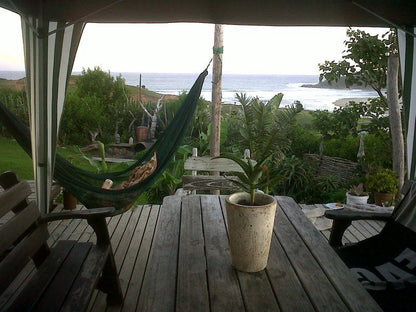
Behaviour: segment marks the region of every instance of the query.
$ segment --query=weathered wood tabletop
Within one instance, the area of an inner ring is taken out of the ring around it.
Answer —
[[[264,271],[257,273],[244,273],[236,271],[232,267],[228,240],[224,196],[207,195],[167,196],[161,209],[151,254],[146,270],[137,310],[144,311],[298,311],[382,311],[339,258],[325,240],[304,215],[298,205],[290,197],[277,197],[278,205],[268,265]]]

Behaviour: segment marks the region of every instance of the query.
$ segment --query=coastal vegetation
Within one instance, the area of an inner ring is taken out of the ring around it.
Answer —
[[[366,102],[352,102],[331,112],[325,111],[305,111],[300,101],[295,101],[291,107],[280,108],[280,102],[284,94],[278,94],[267,102],[241,94],[236,94],[236,101],[240,105],[222,105],[221,152],[241,158],[244,150],[249,147],[254,155],[265,148],[264,143],[269,143],[270,157],[264,165],[261,184],[266,185],[270,193],[292,196],[297,202],[306,203],[342,202],[349,187],[363,181],[366,173],[375,168],[392,168],[393,152],[390,125],[387,115],[388,106],[382,97]],[[151,121],[140,105],[137,87],[126,86],[122,76],[115,77],[97,68],[84,70],[80,76],[72,78],[61,122],[59,142],[59,152],[76,164],[94,171],[97,166],[91,164],[91,157],[81,152],[79,148],[98,140],[107,145],[115,142],[115,134],[119,135],[122,142],[128,142],[130,138],[136,139],[135,129],[139,126],[149,126]],[[176,154],[175,159],[155,184],[140,198],[142,202],[157,203],[181,186],[181,177],[184,173],[183,162],[191,155],[192,147],[197,147],[200,155],[210,155],[210,103],[201,98],[193,121],[182,146]],[[359,162],[361,170],[356,176],[357,181],[341,182],[335,173],[323,176],[318,176],[316,164],[307,158],[307,154],[319,154]],[[14,169],[25,178],[31,178],[31,160],[26,156],[16,158],[21,152],[4,127],[0,125],[1,149],[0,160],[0,170]],[[18,118],[28,123],[28,114],[25,90],[10,82],[2,89],[0,80],[0,101],[6,104]],[[185,93],[178,96],[163,99],[161,109],[157,110],[157,122],[156,136],[165,129],[185,97]],[[155,112],[157,102],[162,96],[147,90],[141,90],[141,104],[150,112]],[[338,79],[335,73],[330,76],[330,68],[334,63],[325,63],[321,69],[327,81]],[[263,139],[272,128],[275,140],[267,142]],[[357,155],[360,148],[360,139],[364,145],[364,153]],[[17,161],[26,168],[12,166]]]
[[[376,103],[354,103],[331,112],[322,111],[312,112],[303,110],[301,103],[295,101],[291,108],[281,108],[278,101],[283,95],[278,95],[267,103],[240,93],[235,99],[254,109],[247,115],[251,121],[249,130],[244,125],[242,105],[223,105],[222,114],[221,151],[242,157],[244,148],[250,147],[254,153],[258,150],[264,150],[262,146],[247,146],[247,134],[260,140],[272,125],[281,127],[275,138],[277,142],[285,142],[285,148],[274,143],[269,147],[280,152],[268,161],[262,183],[267,186],[271,193],[293,196],[297,201],[307,203],[333,201],[342,201],[347,185],[340,185],[333,176],[316,178],[316,168],[303,155],[310,153],[318,153],[323,139],[324,154],[357,161],[357,153],[360,139],[357,132],[365,129],[369,134],[364,137],[366,149],[366,164],[373,166],[391,167],[391,151],[384,148],[389,141],[388,121],[383,123],[383,112]],[[79,80],[84,82],[91,75],[92,81],[98,76],[107,79],[103,86],[97,87],[95,92],[81,92],[76,83],[68,96],[60,131],[59,152],[78,166],[82,166],[95,172],[98,165],[93,165],[78,148],[90,144],[92,139],[91,132],[97,133],[94,138],[107,144],[114,143],[114,133],[117,121],[121,142],[127,142],[130,136],[135,138],[134,128],[149,122],[137,102],[123,84],[122,78],[114,79],[97,68],[85,72]],[[161,177],[141,199],[142,202],[160,202],[163,197],[170,194],[181,186],[181,177],[184,173],[183,164],[184,160],[191,155],[192,147],[197,147],[201,155],[209,155],[210,123],[210,103],[201,99],[193,122],[183,143],[175,158]],[[22,174],[22,178],[32,178],[32,165],[30,159],[18,146],[11,138],[6,129],[1,126],[0,131],[3,137],[0,142],[2,149],[10,152],[0,154],[1,170],[12,169]],[[0,88],[0,101],[4,102],[18,117],[27,122],[28,116],[24,90],[15,90],[8,88]],[[163,131],[186,94],[182,94],[177,99],[164,103],[165,107],[158,114],[158,132]],[[12,165],[19,153],[26,157],[18,161],[25,169],[20,168]],[[148,110],[153,110],[156,104],[151,102],[145,104]],[[106,105],[106,101],[113,101],[112,106]]]

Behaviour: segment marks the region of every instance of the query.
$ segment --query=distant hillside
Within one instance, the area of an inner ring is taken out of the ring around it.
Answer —
[[[324,80],[315,84],[305,84],[300,87],[311,88],[316,88],[335,89],[347,89],[345,84],[345,77],[341,77],[338,81],[339,82],[333,82],[329,83],[328,81]],[[356,89],[371,90],[371,88],[369,87],[360,86],[356,85],[354,85],[348,88],[349,89]]]
[[[9,88],[17,90],[21,90],[25,88],[26,84],[26,77],[18,80],[9,80],[0,78],[0,88]],[[142,88],[140,93],[141,99],[144,103],[151,102],[157,102],[161,97],[163,95],[152,91],[145,88]],[[138,87],[126,85],[126,89],[130,92],[132,98],[136,100],[139,98],[139,91]],[[75,82],[78,76],[74,75],[70,77],[68,88],[69,92],[73,92],[76,89]],[[164,100],[166,102],[175,100],[179,97],[175,95],[165,95]]]
[[[21,90],[25,88],[26,79],[24,78],[17,80],[9,80],[2,78],[0,78],[0,87],[3,88],[9,88],[19,90]]]

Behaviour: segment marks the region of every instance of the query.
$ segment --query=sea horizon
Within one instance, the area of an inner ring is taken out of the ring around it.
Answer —
[[[222,93],[223,103],[228,104],[236,104],[235,94],[244,93],[248,96],[257,97],[261,100],[266,101],[270,99],[278,93],[283,93],[282,106],[290,105],[297,101],[301,102],[305,109],[310,110],[325,110],[332,111],[335,107],[334,102],[344,99],[350,99],[377,97],[376,91],[361,89],[346,89],[323,88],[303,87],[303,85],[313,85],[319,83],[319,75],[295,75],[251,74],[223,74]],[[141,74],[141,85],[152,91],[163,94],[169,94],[178,95],[185,91],[187,93],[200,73],[149,73],[127,72],[109,72],[114,77],[121,75],[127,85],[135,86],[139,86],[139,78]],[[0,71],[0,78],[12,80],[20,79],[25,77],[25,71]],[[201,95],[206,100],[211,101],[211,94],[212,76],[208,75],[205,80],[202,90]],[[80,71],[74,71],[72,75],[81,75]]]

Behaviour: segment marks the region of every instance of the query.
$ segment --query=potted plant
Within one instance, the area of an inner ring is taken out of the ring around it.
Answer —
[[[350,205],[353,204],[365,204],[367,203],[369,198],[369,194],[365,191],[364,192],[364,187],[363,183],[359,183],[358,185],[354,185],[349,188],[346,194],[346,203]]]
[[[227,220],[232,260],[232,265],[238,270],[245,272],[257,272],[262,270],[266,267],[268,258],[273,228],[277,202],[275,197],[256,191],[259,186],[259,182],[265,169],[264,165],[268,158],[255,163],[252,159],[244,160],[230,154],[223,154],[221,157],[235,161],[242,168],[243,172],[231,172],[240,179],[239,180],[228,178],[241,187],[246,192],[240,192],[229,195],[226,199]]]
[[[278,109],[284,95],[279,93],[266,103],[256,98],[247,97],[245,94],[235,95],[241,106],[241,110],[236,117],[241,121],[239,127],[241,138],[240,145],[249,147],[252,156],[245,161],[231,154],[223,154],[222,157],[235,161],[241,167],[243,172],[234,172],[230,173],[240,178],[235,183],[239,185],[244,192],[233,194],[226,198],[227,219],[233,267],[241,271],[252,272],[260,271],[266,267],[269,253],[277,202],[274,197],[255,190],[263,188],[267,192],[267,188],[271,183],[268,174],[267,163],[272,163],[275,167],[284,157],[283,151],[289,148],[290,142],[287,135],[299,110],[292,106],[284,109]]]
[[[386,203],[392,203],[394,199],[398,189],[399,182],[397,174],[393,171],[389,169],[379,169],[374,173],[369,175],[366,182],[366,187],[373,192],[374,196],[375,204],[381,206]]]

